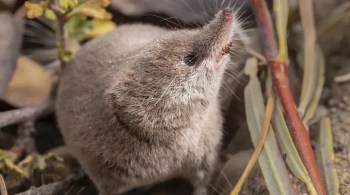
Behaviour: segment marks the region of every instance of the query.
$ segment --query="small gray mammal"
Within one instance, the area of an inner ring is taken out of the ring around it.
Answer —
[[[219,103],[219,90],[226,66],[230,59],[228,53],[239,26],[232,9],[224,9],[218,13],[213,20],[202,28],[191,30],[168,30],[150,25],[138,24],[120,26],[115,30],[86,44],[66,67],[60,82],[56,106],[58,122],[65,141],[72,154],[78,161],[103,195],[122,194],[130,190],[155,184],[173,178],[186,178],[194,185],[194,195],[207,195],[207,186],[217,162],[222,134],[222,119]]]

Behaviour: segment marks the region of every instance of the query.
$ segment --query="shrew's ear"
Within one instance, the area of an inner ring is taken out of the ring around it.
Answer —
[[[130,128],[124,120],[126,119],[122,117],[123,114],[120,106],[118,106],[118,95],[114,89],[111,89],[107,91],[105,95],[107,107],[106,109],[111,113],[113,120],[123,127],[126,128]]]

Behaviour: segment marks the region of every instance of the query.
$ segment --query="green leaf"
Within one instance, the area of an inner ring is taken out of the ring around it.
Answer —
[[[313,184],[306,169],[301,160],[293,141],[288,128],[287,124],[283,115],[283,109],[281,104],[278,100],[277,103],[273,118],[272,119],[272,123],[275,130],[278,142],[280,147],[282,151],[286,156],[286,161],[288,165],[288,166],[295,176],[299,178],[307,187],[310,194],[313,195],[317,195],[317,193]]]
[[[69,19],[70,20],[66,23],[65,28],[67,30],[69,37],[79,40],[81,40],[81,37],[85,36],[85,34],[89,33],[93,28],[91,21],[87,20],[87,17],[81,14],[78,14]]]
[[[316,44],[315,57],[315,63],[314,67],[312,71],[312,75],[311,77],[316,80],[312,88],[306,90],[309,90],[309,92],[313,91],[312,97],[308,104],[307,108],[304,115],[303,120],[306,122],[310,121],[313,118],[316,111],[318,107],[321,97],[324,86],[325,80],[325,58],[320,47]]]
[[[318,106],[323,88],[324,82],[325,66],[325,62],[324,57],[321,50],[316,41],[317,37],[315,28],[313,11],[312,2],[311,0],[307,0],[303,1],[300,1],[299,5],[301,20],[302,27],[303,32],[295,32],[299,37],[296,51],[300,51],[298,61],[299,64],[303,64],[304,73],[301,93],[299,106],[298,107],[299,112],[301,112],[303,116],[303,121],[306,123],[310,121],[313,117],[316,110]]]
[[[16,165],[15,165],[14,161],[19,157],[15,154],[7,151],[1,150],[0,151],[0,173],[4,176],[5,182],[7,187],[10,188],[14,187],[20,184],[24,179],[28,177],[28,175]]]
[[[72,10],[67,16],[69,18],[77,14],[82,14],[86,16],[88,16],[99,19],[111,19],[112,17],[112,15],[106,11],[105,7],[109,4],[109,1],[103,0],[88,0]]]
[[[3,150],[0,149],[0,160],[3,159],[8,159],[13,162],[17,160],[18,156],[18,154],[11,152]]]
[[[54,21],[57,19],[55,14],[53,10],[49,9],[46,9],[45,12],[45,14],[44,14],[47,19]]]
[[[95,19],[93,20],[92,20],[90,24],[91,24],[92,28],[87,32],[84,33],[86,34],[83,34],[77,39],[81,41],[84,40],[98,36],[102,35],[116,28],[116,27],[115,23],[109,20]]]
[[[70,61],[73,57],[73,52],[68,50],[65,50],[63,47],[63,45],[57,44],[57,48],[59,52],[60,58],[65,62],[66,62]]]
[[[272,125],[275,130],[276,136],[281,150],[284,155],[286,155],[286,161],[289,168],[295,176],[301,180],[307,186],[308,192],[312,195],[317,195],[315,188],[303,163],[294,144],[294,142],[290,134],[289,127],[288,129],[287,123],[283,114],[283,108],[279,100],[277,100],[274,114],[271,120]],[[268,76],[265,82],[268,90],[272,88],[272,82],[271,71],[268,71]]]
[[[63,52],[62,57],[63,61],[65,62],[69,62],[73,57],[73,52],[67,50]]]
[[[326,117],[321,120],[320,125],[320,129],[318,139],[318,146],[316,151],[316,155],[319,168],[321,174],[326,185],[327,193],[327,194],[334,195],[338,194],[339,190],[339,183],[337,174],[336,169],[334,164],[335,156],[334,158],[333,143],[333,139],[330,118]]]
[[[312,64],[308,63],[304,64],[307,66],[301,66],[304,70],[304,75],[302,87],[302,93],[300,97],[300,102],[298,107],[298,111],[303,114],[303,120],[306,124],[313,119],[319,104],[324,86],[325,80],[325,58],[323,53],[321,49],[317,43],[315,43],[315,49],[312,55],[314,60],[309,60]],[[303,38],[301,36],[300,32],[295,32],[295,38],[294,49],[300,52],[297,55],[297,60],[298,64],[303,64],[304,58],[304,48],[302,45]]]
[[[116,28],[116,27],[115,23],[109,20],[103,19],[98,19],[88,20],[87,17],[81,14],[79,14],[74,16],[67,22],[65,27],[70,37],[75,39],[79,41],[81,41],[101,35],[110,31]]]
[[[273,128],[270,127],[268,135],[265,142],[264,148],[259,158],[259,163],[268,188],[270,194],[277,194],[282,195],[297,194],[295,190],[292,185],[289,175],[288,171],[282,157],[281,152],[278,146]],[[254,145],[256,145],[259,139],[264,119],[265,106],[259,80],[258,81],[257,74],[257,61],[255,58],[251,58],[247,61],[246,66],[245,73],[250,76],[250,81],[246,87],[244,91],[246,116],[249,129]]]

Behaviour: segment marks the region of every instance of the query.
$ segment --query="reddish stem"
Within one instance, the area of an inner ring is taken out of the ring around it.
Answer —
[[[274,86],[279,96],[284,109],[290,131],[300,157],[304,164],[314,185],[316,190],[319,195],[325,195],[326,193],[320,176],[314,154],[306,128],[304,123],[303,123],[299,114],[297,111],[293,97],[291,91],[288,78],[287,67],[285,63],[275,62],[271,63],[272,70],[272,74]]]
[[[304,165],[307,170],[316,190],[319,195],[326,195],[325,189],[320,176],[317,165],[306,128],[296,108],[294,99],[292,95],[287,72],[287,64],[283,62],[278,62],[274,61],[274,57],[277,55],[278,47],[277,40],[269,11],[267,6],[265,0],[251,0],[253,6],[255,10],[256,19],[260,27],[262,42],[263,42],[265,55],[271,66],[273,81],[275,89],[282,103],[287,121],[292,137],[302,161],[303,161]]]
[[[263,0],[251,0],[253,4],[254,13],[255,13],[262,39],[264,49],[264,53],[267,60],[270,61],[277,55],[278,51],[278,45],[276,36],[270,14],[267,6],[265,1]]]

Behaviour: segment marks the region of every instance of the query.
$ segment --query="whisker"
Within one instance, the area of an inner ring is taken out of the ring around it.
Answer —
[[[223,176],[230,188],[231,187],[232,188],[233,187],[229,180],[223,171],[222,167],[221,169],[220,167],[220,172]]]
[[[212,184],[209,184],[209,188],[210,186],[217,194],[222,195],[222,193],[220,193],[220,191],[215,188]]]
[[[83,186],[77,193],[76,195],[78,195],[83,191],[85,190],[86,186]]]
[[[221,86],[225,88],[223,89],[225,89],[230,92],[231,92],[231,93],[237,100],[241,102],[242,101],[230,88],[228,84],[224,81],[223,80],[224,85],[228,88],[226,88],[223,86]]]
[[[178,27],[184,28],[185,27],[180,24],[182,23],[177,23],[171,20],[172,19],[177,18],[175,17],[170,17],[166,18],[158,15],[152,14],[146,14],[146,16],[150,16],[155,17],[161,19],[162,19],[162,21],[168,22]]]

